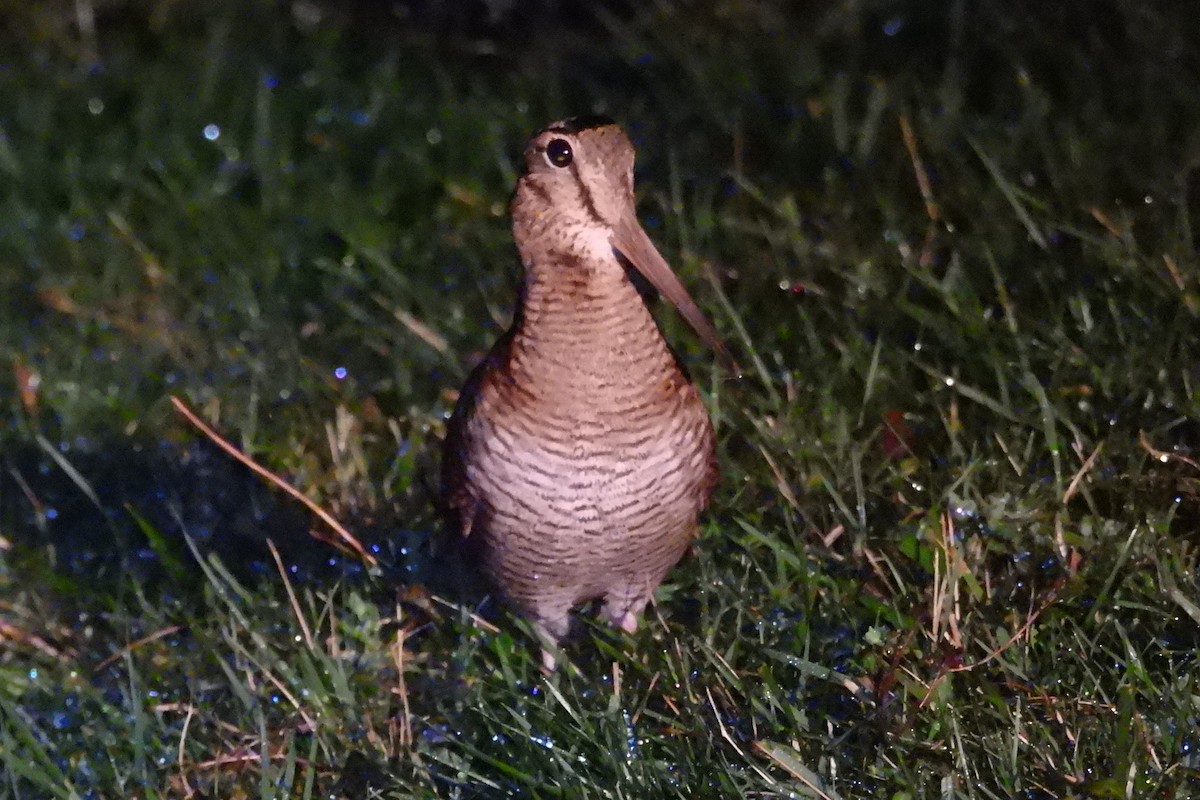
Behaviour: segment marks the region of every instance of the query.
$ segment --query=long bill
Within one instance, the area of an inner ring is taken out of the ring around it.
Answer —
[[[612,246],[628,261],[671,303],[704,341],[709,344],[730,370],[740,377],[741,371],[713,327],[635,218],[626,218],[618,222],[611,237]]]

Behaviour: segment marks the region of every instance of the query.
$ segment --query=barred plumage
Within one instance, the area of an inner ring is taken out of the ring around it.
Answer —
[[[657,288],[714,347],[724,352],[716,335],[636,221],[632,185],[633,147],[618,126],[605,119],[577,118],[553,124],[531,138],[512,206],[514,234],[526,274],[513,324],[468,379],[450,421],[443,461],[443,490],[462,532],[478,542],[483,567],[509,604],[533,620],[550,645],[566,634],[571,607],[591,599],[603,599],[603,614],[613,623],[631,631],[653,592],[693,539],[717,476],[713,429],[699,394],[677,362],[627,271],[631,266]]]

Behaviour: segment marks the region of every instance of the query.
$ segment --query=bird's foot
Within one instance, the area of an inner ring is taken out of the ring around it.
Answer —
[[[547,615],[534,620],[534,631],[541,646],[541,654],[542,670],[544,674],[548,675],[554,672],[557,666],[558,655],[560,654],[559,645],[568,633],[570,625],[570,618],[565,610],[561,614]]]

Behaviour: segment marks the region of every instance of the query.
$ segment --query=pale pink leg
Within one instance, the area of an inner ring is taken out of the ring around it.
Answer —
[[[630,634],[634,633],[638,627],[638,615],[647,605],[649,598],[630,598],[628,594],[620,595],[611,594],[606,597],[602,610],[602,614],[610,624]]]
[[[544,616],[534,620],[533,626],[538,638],[542,642],[541,656],[543,673],[549,674],[555,671],[557,664],[556,654],[558,650],[558,644],[567,635],[570,625],[569,611],[564,610],[551,616]]]

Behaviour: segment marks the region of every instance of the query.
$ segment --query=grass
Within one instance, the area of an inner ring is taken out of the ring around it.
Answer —
[[[575,16],[554,3],[487,16],[429,7],[401,20],[370,5],[110,2],[9,8],[0,43],[0,782],[0,797],[444,797],[1185,798],[1199,796],[1200,496],[1200,269],[1193,226],[1199,208],[1200,44],[1170,3],[997,3],[697,4],[672,0]],[[723,480],[694,554],[674,571],[639,634],[627,638],[593,625],[566,651],[572,665],[544,679],[532,639],[520,624],[448,579],[431,489],[446,414],[466,371],[505,325],[519,275],[504,214],[523,137],[549,120],[591,110],[618,116],[638,140],[642,219],[749,368],[734,382],[665,308],[659,318],[706,393],[719,429]],[[307,536],[316,521],[202,440],[170,409],[179,394],[236,443],[349,525],[380,558],[372,569]]]

